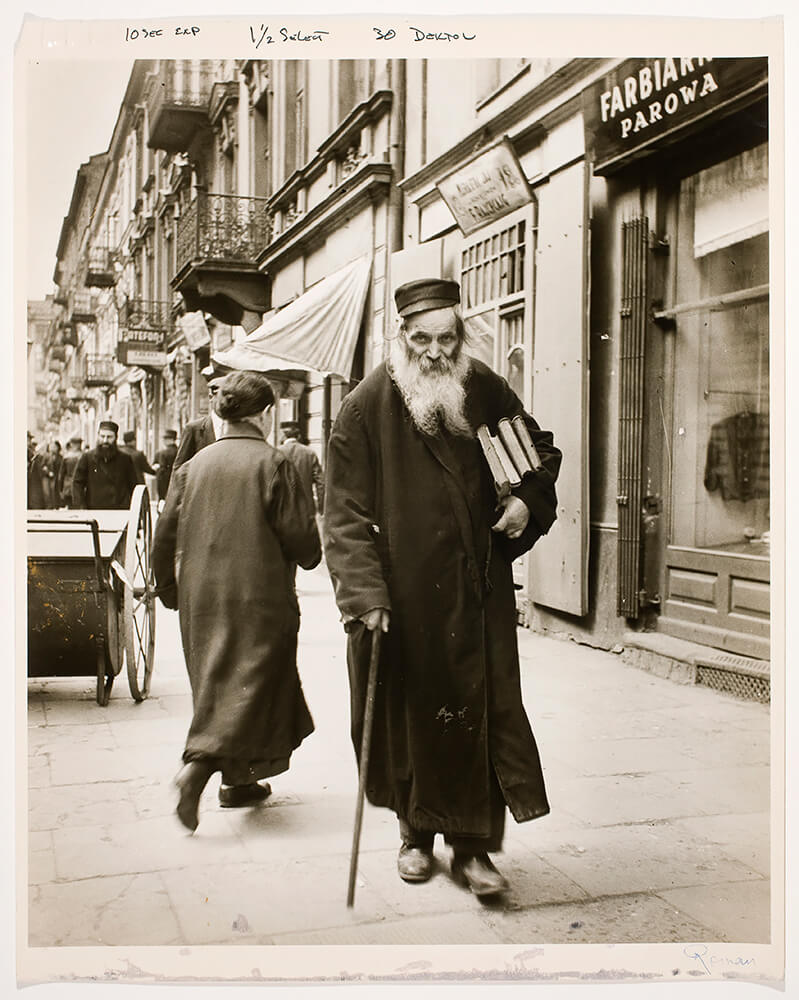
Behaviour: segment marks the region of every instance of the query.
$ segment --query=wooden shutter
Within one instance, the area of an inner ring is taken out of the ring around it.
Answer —
[[[556,173],[536,191],[539,201],[535,288],[535,308],[532,413],[543,428],[553,431],[555,442],[564,454],[558,485],[558,518],[549,533],[536,544],[530,562],[530,595],[534,603],[580,616],[588,612],[588,360],[587,341],[588,319],[588,245],[587,196],[588,174],[584,160]]]

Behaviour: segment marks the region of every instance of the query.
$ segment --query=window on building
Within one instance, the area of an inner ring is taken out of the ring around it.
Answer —
[[[532,392],[533,308],[533,266],[536,232],[534,203],[508,216],[474,236],[464,244],[461,254],[461,279],[462,311],[469,341],[469,353],[483,361],[504,377],[526,405],[530,405]]]
[[[672,454],[671,540],[672,544],[754,555],[768,555],[769,509],[769,408],[768,198],[766,146],[759,147],[682,180],[679,193],[676,274],[676,368]]]
[[[531,62],[526,58],[506,58],[504,59],[480,59],[476,61],[476,80],[477,88],[476,97],[478,103],[484,101],[509,82]]]
[[[306,152],[306,135],[307,129],[305,99],[304,64],[299,61],[288,61],[285,65],[285,94],[284,117],[285,125],[284,148],[284,179],[288,178],[293,172],[303,166],[307,157]]]
[[[340,123],[360,103],[366,100],[370,69],[368,60],[340,60],[335,64],[337,71],[337,116],[335,124]]]

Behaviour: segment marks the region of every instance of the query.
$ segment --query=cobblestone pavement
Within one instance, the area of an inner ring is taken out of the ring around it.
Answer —
[[[158,608],[156,663],[150,699],[135,705],[120,675],[107,708],[97,706],[89,679],[28,682],[29,790],[29,945],[36,946],[257,944],[445,944],[710,941],[764,943],[769,941],[769,708],[699,687],[680,686],[621,663],[618,656],[520,630],[524,697],[544,762],[552,815],[520,826],[509,819],[505,851],[495,859],[512,884],[503,902],[484,904],[451,881],[444,843],[436,843],[437,872],[428,884],[407,886],[396,875],[397,828],[393,814],[366,806],[355,907],[347,910],[345,900],[357,777],[350,741],[344,639],[324,567],[298,577],[302,615],[299,669],[317,730],[296,752],[289,771],[272,780],[273,797],[258,809],[224,810],[217,805],[215,778],[204,793],[199,830],[189,837],[175,818],[173,780],[192,708],[174,613]]]

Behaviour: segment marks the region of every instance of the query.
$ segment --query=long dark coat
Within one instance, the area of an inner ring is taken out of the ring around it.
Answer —
[[[531,510],[530,522],[520,539],[512,541],[489,530],[497,518],[493,484],[475,439],[423,435],[415,427],[385,365],[381,365],[345,398],[329,442],[325,520],[325,554],[343,619],[355,619],[377,606],[391,609],[391,625],[383,642],[367,790],[370,803],[391,808],[416,827],[453,834],[488,836],[490,825],[489,769],[493,765],[507,804],[518,822],[547,814],[549,810],[537,748],[521,699],[512,559],[528,549],[555,521],[555,482],[561,453],[530,416],[523,414],[546,468],[513,490]],[[476,360],[467,381],[466,415],[474,429],[485,422],[493,433],[500,418],[524,413],[522,405],[505,381]],[[371,636],[360,622],[350,621],[348,652],[351,691],[352,737],[357,752],[360,746]]]
[[[72,484],[73,507],[80,509],[124,509],[129,507],[133,491],[138,482],[136,471],[130,456],[119,450],[108,460],[101,458],[95,448],[83,453],[76,464]]]
[[[244,421],[192,458],[174,476],[163,512],[158,519],[153,548],[153,567],[163,602],[178,609],[183,648],[192,690],[194,711],[184,757],[207,755],[243,761],[282,762],[271,774],[287,768],[290,753],[314,730],[295,664],[300,611],[293,584],[293,562],[309,570],[320,562],[321,548],[315,520],[298,485],[293,467],[252,425]]]
[[[154,461],[157,466],[156,476],[159,499],[164,499],[167,497],[175,460],[177,453],[177,445],[173,444],[169,444],[155,454]]]
[[[199,451],[216,440],[212,418],[210,414],[188,423],[181,434],[180,441],[172,468],[173,474],[177,472],[181,465],[188,461]]]

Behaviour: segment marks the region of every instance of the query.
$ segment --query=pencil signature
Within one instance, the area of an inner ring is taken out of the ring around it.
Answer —
[[[707,946],[684,948],[684,954],[690,959],[697,961],[708,974],[712,974],[712,968],[720,966],[748,967],[756,964],[755,958],[740,956],[732,957],[710,953]]]

